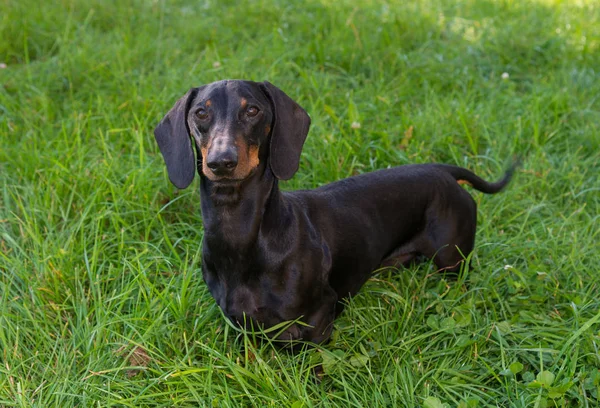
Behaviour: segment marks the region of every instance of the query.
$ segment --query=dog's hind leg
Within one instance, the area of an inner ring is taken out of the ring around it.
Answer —
[[[439,271],[451,276],[459,273],[462,265],[474,247],[476,228],[476,205],[470,195],[465,192],[461,205],[444,211],[441,217],[439,210],[434,212],[420,238],[419,249],[422,254],[433,260]]]
[[[403,266],[406,267],[410,265],[415,259],[418,255],[414,250],[408,251],[406,247],[402,247],[395,250],[387,256],[381,261],[380,268],[391,267],[399,267]]]

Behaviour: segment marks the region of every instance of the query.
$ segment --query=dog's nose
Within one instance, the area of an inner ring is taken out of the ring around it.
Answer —
[[[207,165],[215,175],[225,175],[232,172],[236,167],[238,163],[237,154],[233,151],[229,150],[220,154],[210,155],[209,156],[207,161]]]

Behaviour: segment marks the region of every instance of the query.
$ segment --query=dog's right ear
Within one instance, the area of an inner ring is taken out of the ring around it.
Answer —
[[[193,181],[195,170],[195,159],[190,138],[190,133],[187,121],[187,116],[191,103],[197,94],[200,88],[191,88],[184,96],[179,99],[157,126],[154,131],[155,138],[166,164],[170,181],[178,188],[182,189],[187,187]]]

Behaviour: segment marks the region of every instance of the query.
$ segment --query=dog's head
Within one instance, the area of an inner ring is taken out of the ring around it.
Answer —
[[[192,139],[199,153],[198,171],[214,183],[238,183],[250,177],[263,161],[267,161],[272,172],[278,179],[289,180],[298,169],[301,151],[310,126],[310,119],[305,110],[279,89],[268,82],[259,83],[239,80],[224,80],[192,89],[179,99],[155,129],[154,134],[166,164],[170,180],[177,188],[185,188],[192,182],[196,165],[192,148]]]

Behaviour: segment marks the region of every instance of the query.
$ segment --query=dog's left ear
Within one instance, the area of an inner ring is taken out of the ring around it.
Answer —
[[[261,87],[271,102],[274,116],[274,122],[271,137],[269,157],[269,161],[272,172],[278,179],[287,180],[293,177],[299,167],[300,155],[310,127],[310,118],[304,109],[277,87],[266,81],[261,84]]]
[[[199,88],[192,88],[182,97],[178,100],[170,111],[165,116],[157,126],[154,131],[155,138],[158,144],[166,164],[170,181],[178,188],[182,189],[187,187],[193,181],[195,170],[195,160],[190,138],[190,133],[187,122],[187,116],[191,103],[196,95]]]

